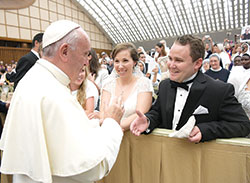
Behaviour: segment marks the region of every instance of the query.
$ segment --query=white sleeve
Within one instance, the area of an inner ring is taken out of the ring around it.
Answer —
[[[151,80],[146,77],[142,77],[142,79],[141,77],[138,85],[138,93],[145,92],[152,92],[153,94],[153,86]]]
[[[95,108],[96,108],[99,96],[98,90],[96,86],[91,81],[87,80],[86,95],[86,99],[92,97],[94,97],[94,102]]]
[[[120,144],[122,140],[123,134],[122,130],[120,126],[114,119],[110,118],[106,118],[103,123],[101,127],[105,133],[106,135],[106,142],[113,142],[106,144],[107,150],[105,159],[96,166],[88,171],[84,172],[84,173],[73,176],[72,175],[72,179],[82,182],[85,180],[88,181],[95,181],[100,179],[109,173],[109,172],[113,166],[118,155],[119,150],[119,146],[116,144]]]
[[[234,66],[233,69],[232,69],[227,82],[232,84],[234,86],[235,94],[236,98],[238,96],[241,84],[242,84],[245,77],[244,70],[245,69],[241,66]]]
[[[99,163],[99,164],[87,171],[76,175],[63,177],[59,176],[53,176],[53,182],[63,182],[72,183],[87,182],[91,182],[96,181],[101,179],[106,175],[107,175],[113,166],[117,157],[119,150],[119,144],[120,144],[122,140],[123,134],[122,130],[118,123],[113,119],[112,118],[108,118],[106,119],[105,119],[102,126],[101,127],[106,139],[105,140],[104,142],[108,142],[104,145],[107,147],[105,151],[103,151],[103,153],[107,152],[106,153],[104,160]],[[27,175],[15,174],[13,177],[13,183],[41,183],[41,182],[33,180],[28,176]]]
[[[95,81],[99,88],[102,89],[103,85],[104,87],[105,81],[108,77],[109,76],[108,71],[107,69],[102,69],[104,68],[100,69],[98,72],[98,75]]]

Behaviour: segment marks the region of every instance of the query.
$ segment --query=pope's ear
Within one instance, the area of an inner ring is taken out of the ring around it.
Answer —
[[[69,45],[67,43],[63,43],[59,48],[59,53],[60,57],[63,62],[67,62],[69,54]]]

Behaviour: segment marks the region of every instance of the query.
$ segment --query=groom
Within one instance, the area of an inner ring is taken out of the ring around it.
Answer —
[[[170,51],[169,56],[168,66],[170,74],[170,79],[164,80],[160,83],[158,98],[151,108],[149,112],[144,115],[139,111],[137,111],[138,116],[131,124],[130,129],[133,134],[138,136],[143,132],[147,134],[151,132],[155,128],[162,128],[178,130],[186,124],[190,116],[194,115],[196,122],[194,127],[189,135],[188,139],[192,142],[201,142],[211,140],[218,138],[245,137],[250,133],[250,122],[242,108],[234,96],[234,90],[233,86],[211,78],[203,74],[199,71],[204,57],[205,50],[204,45],[201,39],[189,35],[185,35],[177,38]],[[195,113],[193,111],[201,111]]]

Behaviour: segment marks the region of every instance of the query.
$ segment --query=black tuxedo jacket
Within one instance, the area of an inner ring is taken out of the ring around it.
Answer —
[[[241,105],[234,96],[234,87],[230,84],[215,80],[199,72],[192,85],[184,107],[178,124],[176,130],[179,130],[186,123],[189,118],[200,105],[208,109],[209,113],[207,114],[194,115],[196,120],[196,126],[198,126],[202,134],[202,138],[201,141],[205,141],[220,138],[243,137],[247,136],[250,132],[250,124],[249,120],[241,106]],[[152,106],[150,110],[146,115],[150,119],[149,133],[155,128],[161,128],[172,129],[172,124],[176,94],[176,88],[171,88],[170,81],[171,80],[167,79],[161,82],[159,88],[159,94],[157,100]]]
[[[16,68],[16,73],[14,77],[15,78],[14,81],[14,89],[15,89],[18,83],[28,71],[36,62],[39,58],[32,52],[30,50],[30,52],[22,57],[21,58],[18,62]]]

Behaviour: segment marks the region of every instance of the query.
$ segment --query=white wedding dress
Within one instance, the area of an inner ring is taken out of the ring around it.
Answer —
[[[143,76],[138,78],[134,87],[130,94],[124,103],[124,109],[125,111],[123,115],[122,120],[126,119],[126,118],[135,113],[136,109],[137,99],[138,94],[142,92],[152,92],[153,95],[153,89],[152,82],[147,78]],[[106,83],[103,89],[107,91],[111,94],[110,103],[112,100],[115,96],[115,91],[117,80],[117,78],[113,78],[109,83]]]

